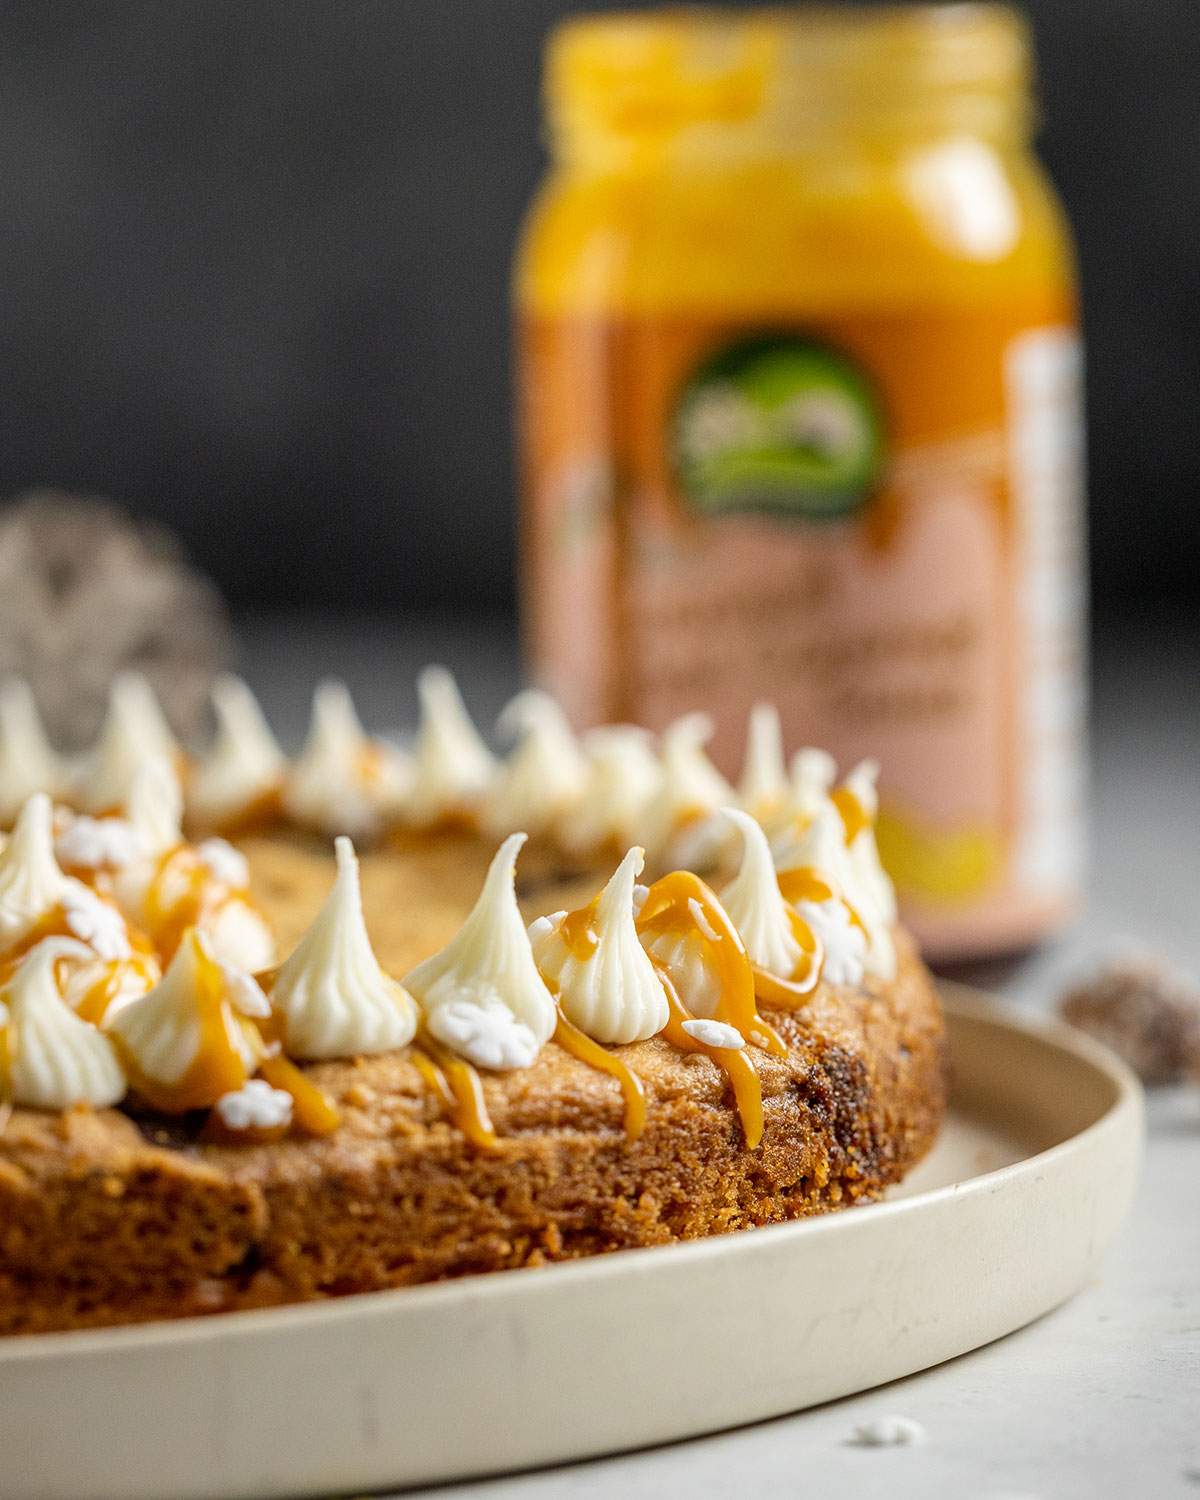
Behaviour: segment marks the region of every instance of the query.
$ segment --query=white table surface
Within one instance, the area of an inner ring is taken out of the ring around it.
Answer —
[[[429,1492],[453,1500],[510,1500],[514,1497],[788,1496],[969,1497],[974,1500],[1063,1500],[1200,1496],[1200,1089],[1156,1091],[1149,1099],[1149,1143],[1132,1215],[1094,1283],[1063,1308],[995,1344],[877,1391],[798,1415],[664,1448]],[[1104,633],[1097,652],[1094,710],[1093,858],[1088,913],[1064,939],[1020,961],[959,975],[988,985],[1016,1003],[1048,1009],[1068,978],[1091,971],[1106,953],[1139,942],[1200,976],[1200,625],[1140,618]],[[322,673],[346,677],[371,728],[410,725],[415,714],[413,676],[423,662],[440,659],[456,671],[479,723],[487,725],[519,681],[517,648],[507,627],[424,619],[326,622],[275,619],[246,626],[243,667],[281,733],[293,742],[302,734],[307,692]],[[893,1413],[917,1420],[928,1437],[920,1447],[863,1449],[847,1442],[856,1424]]]

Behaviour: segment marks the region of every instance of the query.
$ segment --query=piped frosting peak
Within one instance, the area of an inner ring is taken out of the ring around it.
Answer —
[[[790,979],[804,956],[789,908],[781,893],[770,847],[763,829],[753,817],[738,809],[726,809],[724,814],[739,830],[742,840],[742,858],[736,877],[721,893],[721,903],[741,936],[752,962],[767,973],[785,980]]]
[[[211,693],[217,724],[216,734],[206,754],[194,765],[188,787],[189,815],[202,827],[224,830],[239,826],[245,819],[270,809],[281,789],[286,772],[286,760],[250,687],[240,678],[227,674],[217,677]]]
[[[664,779],[663,798],[675,817],[687,817],[722,806],[731,799],[732,791],[729,784],[712,763],[704,749],[714,732],[713,722],[706,713],[690,713],[673,722],[663,733],[660,755]]]
[[[875,837],[875,829],[879,808],[877,781],[880,766],[873,760],[864,760],[854,767],[834,795],[846,829],[846,838],[857,883],[869,892],[871,904],[883,920],[890,924],[896,920],[897,908],[894,887],[882,866]]]
[[[271,989],[272,1007],[282,1021],[285,1047],[294,1058],[314,1060],[372,1054],[403,1047],[414,1037],[417,1021],[416,1005],[404,987],[384,973],[373,951],[363,916],[358,862],[350,839],[340,836],[335,843],[337,870],[334,885],[321,911],[277,974]]]
[[[27,799],[36,792],[56,794],[67,782],[66,768],[49,743],[30,687],[23,679],[9,678],[0,683],[0,823],[7,827],[14,821]]]
[[[471,720],[452,674],[442,666],[426,667],[416,682],[421,715],[414,751],[414,774],[405,807],[407,819],[417,827],[429,827],[448,821],[473,820],[496,772],[496,763]]]
[[[581,856],[630,847],[641,831],[646,811],[659,786],[661,775],[649,731],[630,725],[613,725],[593,729],[583,737],[582,746],[586,759],[586,777],[578,804],[560,815],[556,831],[558,840],[569,853]]]
[[[674,839],[681,831],[704,822],[711,813],[734,802],[736,794],[704,751],[714,731],[712,720],[704,713],[690,713],[675,721],[663,732],[660,750],[661,780],[656,794],[645,810],[646,842],[659,861],[669,863],[686,863],[674,846]]]
[[[505,1057],[530,1051],[518,1026],[532,1038],[534,1053],[554,1033],[556,1005],[535,963],[530,940],[516,900],[514,884],[516,858],[527,837],[523,832],[509,836],[494,856],[478,900],[459,932],[444,949],[412,970],[405,978],[405,985],[426,1010],[428,1028],[435,1037],[487,1067],[524,1065],[507,1060],[497,1064],[474,1058],[461,1039],[466,1029],[465,1006],[499,1017],[498,1005],[505,1009],[513,1022],[504,1024],[523,1045],[507,1049]],[[496,1027],[488,1022],[489,1054]],[[452,1005],[455,1009],[442,1016],[443,1009]]]
[[[64,999],[59,984],[59,964],[87,962],[94,956],[83,944],[68,938],[51,937],[34,946],[0,995],[0,1036],[5,1041],[0,1053],[7,1058],[7,1067],[0,1067],[0,1099],[29,1108],[59,1110],[83,1103],[99,1109],[117,1104],[126,1094],[126,1081],[112,1042],[95,1027],[78,1017]]]
[[[0,952],[11,949],[33,931],[38,922],[60,905],[69,882],[58,864],[54,852],[52,805],[47,795],[39,793],[29,798],[22,809],[12,832],[0,855]]]
[[[666,995],[648,954],[641,945],[635,922],[635,885],[644,863],[644,850],[632,847],[592,906],[574,914],[542,919],[530,928],[535,958],[544,977],[557,992],[566,1018],[594,1040],[608,1044],[624,1044],[654,1036],[667,1022],[669,1010]]]
[[[827,879],[861,921],[867,936],[866,970],[882,979],[891,979],[896,973],[896,956],[892,930],[892,918],[880,903],[880,894],[871,880],[864,880],[862,873],[863,860],[854,857],[846,842],[846,828],[840,810],[827,799],[803,829],[791,828],[775,847],[776,863],[779,870],[811,869]]]
[[[204,934],[219,960],[253,972],[269,967],[275,960],[274,935],[248,893],[249,866],[244,856],[224,840],[212,837],[193,847],[185,842],[181,831],[182,795],[174,765],[160,757],[145,763],[136,774],[129,804],[129,823],[138,840],[140,855],[116,871],[115,890],[122,906],[134,922],[170,954],[182,929],[195,924]]]
[[[264,1051],[259,1034],[236,1009],[242,990],[230,983],[203,935],[194,928],[187,931],[161,981],[140,998],[120,1008],[108,1026],[135,1089],[153,1106],[171,1114],[213,1106],[222,1095],[238,1090],[255,1071]]]
[[[314,694],[311,723],[307,739],[289,775],[284,792],[284,808],[301,823],[328,833],[344,834],[357,839],[370,839],[397,810],[408,786],[412,770],[401,750],[366,735],[345,683],[329,680],[319,684]]]
[[[126,805],[126,817],[144,852],[151,857],[159,856],[182,843],[183,794],[175,764],[171,758],[158,755],[146,758],[134,773]]]
[[[558,703],[546,694],[532,689],[518,694],[505,708],[496,724],[500,735],[517,739],[513,752],[495,774],[483,798],[480,821],[484,831],[498,838],[522,828],[535,837],[548,832],[580,801],[587,777],[587,762]]]
[[[94,813],[106,813],[125,806],[138,768],[144,761],[156,757],[177,758],[180,752],[149,682],[138,673],[126,672],[115,677],[111,687],[107,715],[81,789],[81,799],[85,810]]]
[[[790,786],[784,758],[782,729],[778,711],[773,704],[761,702],[754,705],[748,718],[746,751],[738,787],[738,794],[742,807],[759,822],[771,823],[785,808],[789,798]]]
[[[832,756],[819,748],[805,747],[794,753],[790,765],[790,812],[802,822],[807,822],[827,798],[836,776],[836,764]]]

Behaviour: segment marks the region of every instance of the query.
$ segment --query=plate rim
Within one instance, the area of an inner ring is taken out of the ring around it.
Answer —
[[[862,1223],[921,1211],[946,1199],[990,1193],[1014,1175],[1087,1149],[1096,1134],[1129,1126],[1136,1136],[1139,1155],[1144,1137],[1144,1094],[1137,1076],[1112,1050],[1061,1020],[954,980],[935,981],[948,1018],[961,1017],[1014,1031],[1075,1057],[1103,1076],[1114,1092],[1108,1106],[1091,1122],[1063,1140],[1000,1167],[906,1197],[857,1206],[851,1214],[832,1212],[744,1231],[557,1262],[538,1267],[537,1283],[561,1287],[568,1281],[599,1281],[629,1272],[632,1262],[668,1254],[680,1266],[729,1250],[731,1242],[770,1235],[775,1244],[784,1236],[810,1236],[846,1231],[849,1222]],[[102,1328],[25,1334],[0,1338],[0,1367],[109,1352],[116,1356],[161,1346],[201,1344],[220,1337],[236,1341],[334,1321],[363,1319],[395,1309],[398,1299],[427,1308],[467,1298],[479,1303],[499,1294],[514,1281],[511,1270],[499,1270],[429,1283],[357,1293],[324,1300]]]

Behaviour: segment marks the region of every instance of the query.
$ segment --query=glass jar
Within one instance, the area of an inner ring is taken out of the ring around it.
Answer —
[[[732,770],[754,701],[777,702],[790,745],[823,744],[845,764],[867,755],[882,763],[879,840],[909,920],[934,957],[957,958],[1019,947],[1055,928],[1077,903],[1082,845],[1083,678],[1080,363],[1073,265],[1065,217],[1031,147],[1030,50],[1023,20],[999,5],[763,12],[680,11],[574,19],[555,32],[547,53],[546,96],[554,163],[528,217],[516,271],[523,489],[523,608],[531,667],[579,723],[630,719],[655,729],[699,706],[716,717],[715,758]]]

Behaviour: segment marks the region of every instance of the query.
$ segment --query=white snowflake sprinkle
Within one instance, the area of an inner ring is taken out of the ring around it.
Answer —
[[[207,838],[197,845],[196,852],[201,861],[215,878],[236,889],[243,889],[248,886],[250,875],[248,863],[244,855],[226,840],[219,838]]]
[[[490,996],[481,1003],[468,1000],[451,1000],[434,1008],[428,1018],[429,1031],[438,1039],[477,1066],[499,1071],[505,1071],[530,1066],[537,1056],[538,1043],[531,1029],[517,1018],[502,1001]]]
[[[92,948],[101,959],[112,961],[126,959],[132,955],[123,919],[120,914],[88,888],[77,882],[69,882],[61,898],[66,924],[72,934]]]
[[[58,835],[55,847],[56,856],[61,865],[82,869],[123,869],[145,853],[145,843],[139,832],[127,820],[115,818],[96,818],[86,815],[80,815],[71,819]]]
[[[255,1079],[247,1082],[238,1090],[221,1096],[214,1107],[223,1124],[230,1130],[239,1131],[251,1129],[270,1130],[289,1125],[292,1117],[293,1103],[291,1096],[283,1090],[275,1089],[263,1080]]]
[[[927,1438],[926,1430],[919,1422],[903,1416],[889,1415],[856,1426],[849,1441],[853,1446],[870,1447],[915,1446],[923,1444]]]
[[[736,1028],[726,1023],[710,1019],[695,1018],[682,1022],[682,1028],[687,1035],[709,1046],[731,1050],[740,1050],[746,1046],[745,1039]]]

